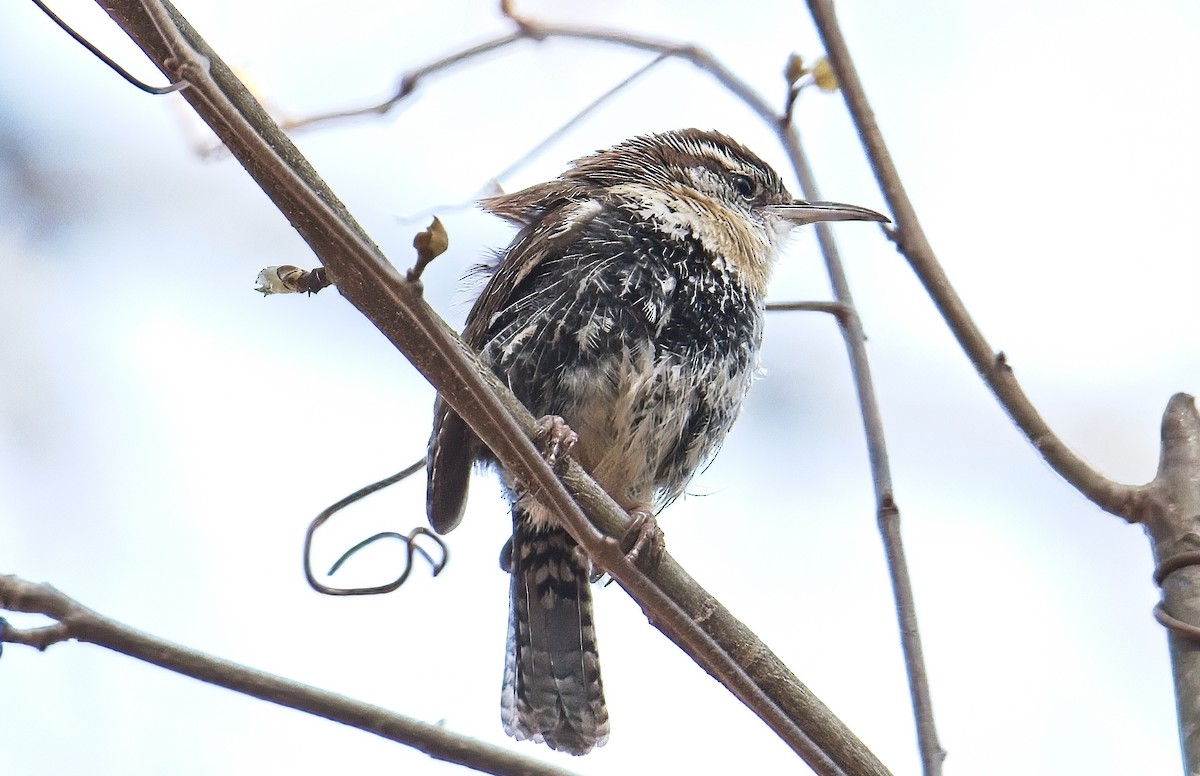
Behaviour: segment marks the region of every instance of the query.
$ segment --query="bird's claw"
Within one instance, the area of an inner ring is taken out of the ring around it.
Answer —
[[[578,434],[574,432],[561,416],[553,415],[547,415],[540,418],[536,424],[535,436],[543,445],[542,455],[551,467],[556,465],[560,456],[568,453],[578,440]]]
[[[630,562],[636,564],[643,555],[650,565],[656,564],[660,559],[665,549],[665,537],[653,513],[647,508],[639,508],[630,512],[632,523],[622,540],[621,547]]]

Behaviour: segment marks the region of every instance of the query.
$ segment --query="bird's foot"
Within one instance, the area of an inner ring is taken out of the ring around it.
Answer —
[[[648,504],[634,508],[628,511],[632,521],[630,526],[620,541],[620,547],[629,562],[636,564],[642,559],[649,566],[657,565],[665,549],[665,536]],[[605,579],[607,572],[594,569],[589,581],[595,584]],[[604,584],[609,584],[613,581],[610,577]]]
[[[629,561],[636,564],[643,555],[649,565],[654,565],[659,561],[665,549],[665,538],[656,518],[648,506],[642,506],[630,511],[632,523],[622,540],[621,546]]]
[[[578,441],[578,434],[574,432],[561,416],[551,415],[546,415],[537,420],[536,425],[535,436],[543,445],[542,455],[552,468],[557,464],[560,456],[569,453],[571,449]]]

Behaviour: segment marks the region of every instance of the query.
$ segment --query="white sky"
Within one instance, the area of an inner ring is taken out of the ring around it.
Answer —
[[[261,298],[250,289],[258,269],[275,263],[314,264],[305,246],[232,160],[198,161],[190,146],[199,131],[175,97],[151,98],[126,86],[25,3],[0,11],[0,155],[25,154],[25,177],[0,166],[0,572],[52,583],[92,608],[152,633],[502,744],[498,705],[508,584],[495,562],[508,519],[491,478],[478,479],[465,525],[451,536],[452,566],[435,582],[422,575],[391,597],[326,599],[307,589],[298,562],[304,525],[322,507],[422,454],[433,393],[403,359],[331,289],[314,298]],[[1173,391],[1200,392],[1200,254],[1195,237],[1200,201],[1200,6],[1189,0],[1130,3],[1047,0],[1006,3],[842,1],[841,20],[878,118],[932,243],[971,311],[1058,433],[1104,473],[1131,483],[1154,475],[1159,417]],[[1164,774],[1180,768],[1165,634],[1153,621],[1152,557],[1142,531],[1094,509],[1046,468],[980,384],[903,262],[872,228],[847,224],[836,229],[867,331],[911,563],[947,774]],[[769,320],[763,378],[720,458],[662,518],[671,552],[806,681],[898,775],[920,772],[856,406],[840,338],[831,319],[796,313]],[[42,655],[9,645],[0,661],[0,747],[8,774],[461,773],[374,737],[193,682],[90,646],[59,645]],[[464,199],[585,104],[646,61],[646,56],[601,46],[548,41],[432,79],[396,114],[300,135],[300,146],[398,266],[411,262],[412,212]],[[401,71],[506,29],[492,3],[248,2],[189,0],[178,6],[274,108],[292,116],[386,97]],[[617,587],[597,591],[598,628],[614,731],[608,747],[577,760],[524,744],[519,750],[585,772],[768,773],[797,770],[790,750],[656,631]],[[788,53],[820,53],[802,3],[625,2],[520,4],[531,14],[698,42],[774,101]],[[653,73],[504,184],[511,189],[557,174],[569,159],[635,134],[683,126],[717,127],[786,168],[769,129],[689,65],[672,62]],[[839,97],[807,93],[797,114],[826,198],[882,208]],[[479,213],[442,211],[453,245],[426,273],[427,298],[456,323],[466,314],[458,277],[512,232]],[[423,523],[421,481],[369,501],[321,534],[326,558],[371,532]],[[828,296],[813,240],[804,236],[779,266],[771,294],[778,300]],[[86,1],[54,5],[124,62],[137,59]],[[385,546],[348,568],[345,581],[377,581],[399,554]]]

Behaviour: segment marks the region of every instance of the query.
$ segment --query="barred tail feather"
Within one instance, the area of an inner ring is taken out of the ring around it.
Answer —
[[[534,527],[527,515],[519,509],[515,510],[511,557],[511,607],[502,702],[502,720],[506,733],[520,740],[532,740],[574,755],[581,755],[607,742],[609,731],[608,714],[603,695],[593,622],[588,563],[571,538],[557,526]]]

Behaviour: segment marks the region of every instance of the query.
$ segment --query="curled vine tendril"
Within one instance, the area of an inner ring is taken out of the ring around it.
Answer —
[[[303,555],[305,576],[310,586],[319,593],[334,596],[373,595],[391,592],[403,585],[413,570],[414,557],[419,555],[430,565],[433,576],[437,576],[445,567],[448,561],[448,548],[442,539],[425,527],[417,527],[407,534],[391,531],[378,533],[361,541],[343,553],[331,567],[328,573],[331,577],[351,557],[366,547],[382,539],[398,539],[406,544],[406,560],[404,569],[395,580],[382,585],[352,588],[333,587],[318,581],[312,569],[311,549],[315,532],[336,513],[365,497],[405,479],[423,468],[426,462],[421,459],[403,470],[384,479],[366,486],[342,499],[324,510],[311,521],[306,532]],[[440,556],[438,561],[416,541],[423,536],[437,546]]]

